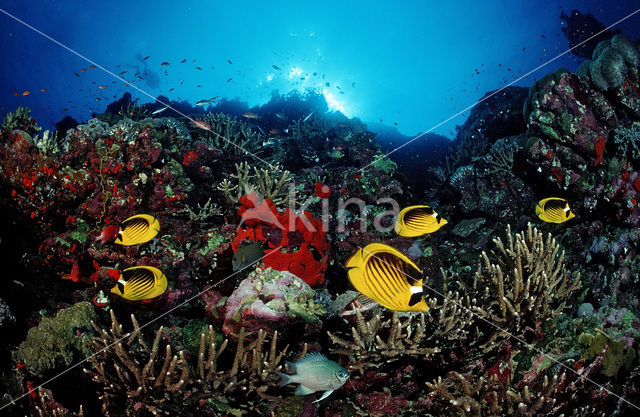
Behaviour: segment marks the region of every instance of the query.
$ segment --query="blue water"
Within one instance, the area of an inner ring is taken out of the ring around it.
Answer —
[[[437,125],[464,110],[485,94],[514,81],[567,50],[568,44],[561,30],[560,12],[580,8],[608,26],[638,8],[638,1],[547,1],[435,2],[327,1],[303,2],[214,1],[186,2],[164,1],[109,1],[98,6],[88,1],[1,1],[0,8],[35,28],[31,29],[0,12],[0,114],[28,105],[39,124],[49,129],[67,114],[81,122],[89,119],[92,112],[103,112],[108,104],[129,90],[142,104],[161,94],[173,100],[195,101],[218,96],[240,99],[252,106],[267,102],[275,89],[281,93],[311,88],[323,93],[331,109],[340,110],[348,116],[392,126],[407,136],[430,130],[451,137],[455,125],[463,123],[466,112],[443,124]],[[581,60],[567,53],[542,68],[517,81],[516,85],[526,86],[561,66],[575,71]],[[640,38],[640,19],[637,15],[617,26],[630,38]],[[93,64],[39,34],[37,29],[111,73],[122,76],[123,81],[99,68],[86,69]]]

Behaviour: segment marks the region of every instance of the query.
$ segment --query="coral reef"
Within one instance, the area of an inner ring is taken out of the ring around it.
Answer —
[[[1,127],[9,131],[20,130],[24,132],[28,135],[34,135],[41,131],[41,127],[37,125],[35,120],[31,115],[31,109],[27,107],[18,106],[14,112],[10,112],[5,115]]]
[[[589,65],[589,74],[593,83],[601,90],[605,91],[620,88],[628,76],[637,81],[638,78],[637,67],[640,61],[640,52],[636,46],[629,40],[621,35],[615,35],[611,40],[604,41],[598,44],[593,53],[592,60]]]
[[[7,327],[15,323],[15,317],[12,313],[10,308],[4,300],[0,297],[0,328]]]
[[[296,191],[289,186],[293,180],[290,172],[285,170],[279,173],[271,173],[271,171],[264,168],[253,167],[253,174],[250,173],[250,168],[249,163],[246,162],[235,165],[236,173],[229,176],[235,181],[232,181],[227,178],[222,181],[218,187],[224,194],[228,202],[235,203],[244,195],[258,192],[257,193],[263,198],[271,200],[276,205],[290,204],[295,204],[296,200]]]
[[[246,104],[222,99],[206,111],[185,102],[171,102],[197,123],[186,123],[169,110],[153,115],[160,103],[136,104],[128,94],[86,122],[64,121],[55,132],[41,132],[25,107],[7,116],[0,132],[0,200],[3,246],[9,261],[22,269],[3,285],[0,324],[9,337],[1,352],[0,379],[7,388],[2,402],[17,400],[9,409],[19,415],[95,415],[326,415],[635,415],[630,404],[639,394],[640,255],[640,176],[638,136],[640,114],[637,45],[618,36],[600,45],[577,75],[563,69],[542,78],[528,90],[512,87],[482,99],[450,142],[442,139],[435,152],[409,172],[385,154],[362,122],[328,111],[321,94],[307,98],[294,94],[251,109]],[[349,316],[340,313],[357,309],[343,265],[355,250],[373,242],[389,244],[408,255],[422,269],[428,312],[398,314],[371,304]],[[326,353],[351,372],[351,379],[319,404],[276,385],[284,360],[309,351]],[[148,302],[131,302],[111,295],[114,271],[137,265],[161,267],[169,282],[166,293]],[[132,248],[94,242],[101,230],[137,213],[150,213],[162,226],[155,239]],[[412,239],[393,234],[394,212],[412,204],[429,204],[449,222],[439,232]],[[563,224],[541,224],[535,216],[535,203],[551,195],[566,198],[576,216]],[[231,258],[248,245],[264,249],[259,269],[239,269]],[[92,352],[84,373],[73,372],[38,390],[36,384]],[[240,117],[246,111],[260,117]]]

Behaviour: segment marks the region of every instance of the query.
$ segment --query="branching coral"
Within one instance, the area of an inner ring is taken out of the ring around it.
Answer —
[[[271,398],[265,391],[271,386],[275,386],[278,378],[273,372],[281,368],[280,364],[289,347],[279,350],[277,346],[278,332],[274,333],[269,343],[267,331],[259,331],[251,341],[251,335],[241,328],[235,343],[235,353],[228,350],[234,343],[227,340],[221,341],[210,325],[202,334],[196,361],[189,359],[185,351],[174,352],[171,342],[167,341],[163,326],[157,330],[153,339],[146,337],[132,314],[133,332],[125,332],[111,310],[112,327],[108,330],[94,326],[99,335],[90,345],[95,354],[91,357],[92,369],[85,369],[94,381],[103,385],[103,412],[124,407],[137,410],[143,407],[155,414],[175,413],[207,404],[218,409],[228,407],[227,403],[237,395],[237,406],[248,409],[258,404],[260,399]]]
[[[526,232],[521,232],[512,237],[510,225],[507,229],[507,245],[499,238],[493,239],[498,251],[491,251],[493,263],[484,251],[481,256],[472,289],[477,295],[478,302],[474,309],[475,313],[495,326],[489,339],[484,345],[488,350],[498,346],[500,341],[509,337],[509,331],[518,333],[527,326],[535,327],[537,321],[543,321],[559,313],[565,306],[566,299],[569,294],[580,287],[579,273],[570,280],[563,264],[564,251],[558,256],[559,246],[549,233],[545,240],[542,233],[529,224]]]
[[[250,165],[246,162],[235,165],[237,173],[229,175],[234,181],[225,178],[217,188],[222,191],[229,202],[234,203],[238,202],[241,196],[254,192],[258,192],[262,198],[267,198],[273,201],[277,205],[288,202],[295,203],[295,189],[291,192],[289,186],[293,179],[291,173],[286,170],[273,172],[263,168],[253,167],[253,175],[250,171]],[[288,201],[293,198],[293,202]]]
[[[480,377],[475,380],[469,378],[457,372],[452,372],[445,383],[441,377],[431,383],[425,383],[431,392],[431,396],[436,400],[441,398],[449,402],[456,412],[452,411],[450,415],[476,417],[490,415],[507,415],[527,417],[542,415],[552,415],[557,411],[555,407],[556,401],[554,397],[559,387],[564,383],[565,377],[564,373],[559,377],[555,376],[550,380],[545,376],[541,388],[538,392],[532,393],[526,384],[521,390],[507,389],[501,384],[496,376],[488,378]]]
[[[34,144],[42,154],[46,155],[51,154],[56,154],[60,153],[61,147],[61,143],[58,139],[56,131],[51,135],[49,130],[45,130],[42,135],[42,138],[38,135],[34,136],[33,139]]]
[[[378,367],[406,356],[427,356],[439,352],[438,348],[421,346],[421,343],[425,337],[426,324],[424,314],[410,315],[401,319],[395,311],[390,318],[383,320],[380,314],[376,314],[371,320],[365,320],[359,309],[356,313],[357,321],[355,326],[351,327],[351,340],[346,340],[328,331],[328,335],[335,346],[330,349],[334,353],[348,356],[351,369],[358,370],[362,375],[369,367]],[[417,324],[413,321],[417,315]]]
[[[211,202],[211,198],[210,197],[202,207],[199,202],[197,205],[198,212],[197,213],[190,208],[192,207],[186,206],[185,209],[180,213],[187,213],[192,221],[199,222],[203,222],[212,216],[221,215],[222,213],[221,209],[216,204]]]
[[[54,399],[51,391],[43,388],[38,388],[32,395],[32,399],[34,403],[33,407],[35,412],[34,416],[41,417],[82,417],[86,414],[84,414],[82,405],[81,404],[77,413],[70,411],[59,403]]]
[[[638,160],[640,157],[640,122],[634,122],[627,127],[620,126],[614,130],[613,142],[618,146],[621,151],[621,154],[633,160]]]
[[[489,174],[494,175],[502,174],[513,175],[512,169],[513,169],[514,156],[513,147],[504,142],[497,142],[491,149],[488,156],[485,160],[488,166]]]
[[[248,152],[253,153],[259,151],[259,134],[252,130],[247,126],[240,122],[235,118],[222,113],[213,114],[208,112],[202,119],[211,126],[211,132],[205,132],[205,140],[215,147],[225,152],[225,154],[233,156],[245,156]]]

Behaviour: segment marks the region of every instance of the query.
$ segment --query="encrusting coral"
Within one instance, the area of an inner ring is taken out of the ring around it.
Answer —
[[[88,360],[94,367],[85,370],[95,381],[103,386],[103,411],[123,409],[137,411],[143,408],[155,414],[173,414],[185,409],[204,408],[235,413],[240,410],[231,411],[230,398],[238,396],[233,406],[242,405],[247,411],[260,406],[260,399],[274,398],[266,393],[267,388],[277,385],[278,376],[273,372],[280,369],[282,360],[288,349],[288,345],[278,351],[278,332],[273,333],[269,342],[267,332],[262,330],[253,335],[241,328],[235,343],[226,338],[223,342],[210,325],[201,335],[197,359],[189,358],[186,351],[175,352],[170,339],[162,326],[157,330],[153,339],[146,337],[134,316],[130,316],[134,330],[126,333],[111,310],[112,327],[107,330],[94,326],[99,335],[89,345],[95,354]]]

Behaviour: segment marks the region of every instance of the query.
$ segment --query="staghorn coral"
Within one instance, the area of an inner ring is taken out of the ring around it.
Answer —
[[[89,360],[93,367],[84,371],[95,381],[103,386],[103,412],[109,415],[124,407],[132,413],[144,409],[154,414],[168,415],[204,407],[214,410],[241,414],[245,412],[232,407],[239,407],[255,413],[262,399],[276,399],[265,392],[268,388],[277,384],[278,377],[273,372],[281,368],[281,362],[288,349],[288,345],[282,350],[277,350],[278,336],[276,331],[268,341],[268,333],[262,330],[253,335],[242,329],[238,333],[236,342],[220,339],[210,325],[201,333],[197,359],[188,358],[185,351],[174,352],[171,341],[166,335],[163,327],[159,328],[152,339],[144,335],[134,316],[130,316],[134,330],[126,333],[111,310],[111,328],[107,330],[94,326],[99,335],[89,345],[95,353]],[[229,349],[235,344],[235,351]]]
[[[227,156],[246,156],[249,152],[254,154],[260,150],[260,135],[245,124],[240,122],[234,117],[221,113],[214,114],[210,112],[203,116],[203,120],[211,126],[211,132],[202,130],[206,142],[221,150],[223,150]]]
[[[34,403],[33,407],[35,412],[33,415],[39,417],[82,417],[86,414],[84,414],[82,405],[80,405],[78,412],[73,412],[69,410],[55,400],[51,391],[41,387],[37,389],[32,397]]]
[[[421,343],[425,337],[426,323],[424,314],[408,315],[401,320],[397,312],[393,312],[391,318],[383,319],[381,314],[377,314],[370,320],[365,320],[359,309],[356,313],[357,321],[355,326],[351,327],[351,340],[346,340],[330,332],[326,332],[335,346],[329,349],[334,353],[349,356],[350,369],[356,370],[364,375],[365,371],[372,367],[379,367],[407,356],[425,357],[440,352],[438,348],[421,346]],[[417,315],[417,324],[413,321]]]
[[[471,376],[466,376],[456,372],[452,372],[444,381],[441,376],[431,383],[426,382],[431,398],[436,401],[446,400],[451,406],[449,415],[454,416],[477,417],[489,415],[494,416],[504,415],[530,417],[541,415],[557,415],[555,395],[565,380],[565,374],[551,378],[545,376],[539,391],[532,393],[528,385],[524,385],[521,389],[507,388],[500,383],[497,376],[475,378]]]
[[[196,222],[201,223],[206,222],[206,220],[213,216],[218,216],[223,214],[220,208],[217,204],[211,202],[211,196],[203,206],[197,203],[197,207],[198,211],[197,213],[193,210],[188,205],[181,211],[178,213],[185,213],[189,215],[190,220]]]
[[[578,273],[571,280],[563,265],[564,251],[558,256],[560,247],[549,233],[544,240],[543,234],[529,223],[527,230],[512,236],[510,226],[507,226],[507,239],[506,244],[499,238],[492,240],[497,247],[497,251],[491,251],[493,262],[484,250],[479,260],[473,284],[470,290],[474,292],[478,302],[473,308],[476,314],[493,325],[488,339],[482,347],[489,350],[499,346],[501,341],[509,337],[507,332],[520,333],[526,326],[535,327],[537,321],[543,321],[560,313],[565,307],[566,299],[570,293],[581,287]]]
[[[280,171],[278,168],[275,173],[263,168],[253,167],[253,174],[251,174],[249,165],[246,161],[239,164],[235,164],[236,173],[228,176],[234,180],[224,179],[218,187],[218,189],[223,192],[227,200],[231,203],[235,203],[244,195],[254,192],[258,192],[262,198],[267,198],[273,201],[277,205],[285,203],[295,204],[296,196],[294,187],[290,189],[290,183],[294,180],[291,174],[288,170]]]

